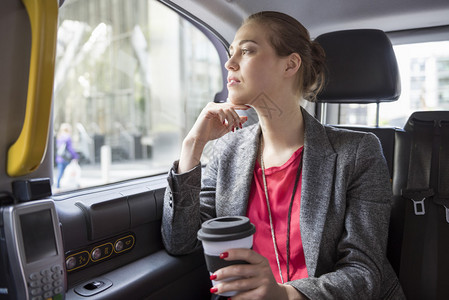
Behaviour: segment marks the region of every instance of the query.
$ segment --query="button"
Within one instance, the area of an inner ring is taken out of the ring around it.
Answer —
[[[89,252],[85,251],[82,251],[75,254],[73,254],[66,258],[66,267],[68,272],[78,269],[85,266],[89,263],[90,258],[89,256]],[[63,277],[64,273],[62,269],[61,269],[59,273],[59,275]],[[57,274],[58,274],[58,273],[54,273]]]
[[[131,249],[134,245],[134,237],[131,235],[130,235],[119,239],[115,244],[115,251],[118,253]]]
[[[120,240],[116,242],[115,245],[115,251],[118,252],[122,251],[124,247],[124,244],[122,240]]]
[[[96,248],[92,251],[91,256],[93,260],[97,260],[101,258],[102,252],[100,248]]]
[[[63,287],[59,287],[55,288],[53,292],[57,295],[58,294],[59,294],[63,292]]]
[[[38,281],[31,281],[30,283],[29,281],[29,286],[32,288],[36,288],[41,287],[41,283]]]
[[[91,255],[92,261],[96,262],[96,261],[105,259],[106,258],[107,258],[113,254],[113,250],[114,246],[113,247],[112,243],[108,243],[98,246],[92,250]]]
[[[48,291],[52,289],[54,287],[50,284],[47,284],[42,287],[42,288],[44,291]]]
[[[113,249],[114,247],[111,243],[107,243],[102,245],[101,245],[94,249],[91,253],[92,261],[94,261],[94,262],[98,260],[107,258],[107,257],[111,256],[114,251]]]
[[[33,273],[29,275],[29,278],[34,281],[37,280],[39,280],[41,277],[39,273]]]
[[[62,266],[60,265],[55,265],[51,267],[51,271],[53,271],[55,273],[61,273],[62,275]]]
[[[32,296],[36,296],[40,294],[41,294],[42,290],[39,288],[35,288],[37,289],[32,289],[30,292]]]
[[[50,277],[43,277],[41,281],[42,283],[46,284],[51,282],[52,281]]]
[[[44,298],[51,298],[53,296],[53,292],[51,291],[47,291],[49,292],[46,292],[43,294]]]
[[[62,279],[58,279],[53,282],[53,286],[56,287],[61,286],[63,284],[63,280]]]
[[[76,267],[77,261],[77,260],[75,256],[72,256],[67,259],[66,260],[66,267],[69,271],[70,270]]]

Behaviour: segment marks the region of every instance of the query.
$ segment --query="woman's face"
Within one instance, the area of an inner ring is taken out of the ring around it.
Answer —
[[[250,22],[242,26],[237,32],[233,42],[230,47],[230,57],[225,66],[228,71],[227,85],[228,91],[228,97],[231,102],[235,104],[253,104],[262,93],[274,100],[282,82],[282,75],[285,68],[286,59],[277,56],[274,49],[269,42],[266,28],[254,22]]]

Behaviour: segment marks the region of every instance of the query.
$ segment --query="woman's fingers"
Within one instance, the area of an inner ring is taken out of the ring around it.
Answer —
[[[246,110],[251,107],[244,105],[235,105],[231,103],[210,103],[205,107],[211,115],[217,114],[221,122],[230,129],[234,128],[239,127],[241,121],[241,117],[237,114],[236,110]]]
[[[240,248],[236,248],[238,249],[231,249],[223,253],[220,257],[223,259],[227,261],[238,260],[242,260],[246,261],[250,264],[258,264],[262,263],[267,260],[266,259],[265,257],[250,249]]]
[[[249,106],[245,106],[241,105],[240,106],[234,105],[228,110],[227,118],[228,124],[227,123],[228,128],[232,131],[234,131],[234,129],[242,129],[242,125],[249,119],[245,116],[241,116],[235,111],[238,110],[246,110],[250,108]]]
[[[231,298],[236,300],[253,299],[278,299],[276,300],[288,299],[288,295],[287,291],[288,287],[277,283],[272,273],[268,260],[264,257],[250,249],[231,249],[219,255],[221,259],[228,260],[241,260],[246,261],[250,264],[244,264],[232,265],[218,270],[212,275],[219,283],[211,289],[212,293],[222,294],[227,292],[236,291],[237,295]],[[294,296],[301,296],[296,290],[292,290]]]
[[[213,274],[220,283],[215,286],[217,293],[224,293],[230,291],[236,291],[240,292],[258,289],[261,287],[270,286],[274,281],[268,261],[262,256],[250,249],[232,249],[223,253],[220,257],[225,260],[229,261],[238,260],[242,260],[247,262],[250,264],[242,264],[232,265],[218,270]]]
[[[241,118],[236,112],[236,110],[245,110],[251,107],[244,105],[236,105],[229,103],[215,103],[211,102],[205,106],[187,135],[184,140],[178,167],[178,172],[185,172],[191,169],[199,163],[205,146],[208,142],[214,140],[223,136],[236,128],[242,128],[242,124],[246,122],[249,118],[242,116]]]
[[[195,123],[184,140],[181,155],[179,168],[180,172],[189,170],[199,162],[204,148],[208,142],[219,138],[225,135],[231,131],[235,131],[235,128],[242,128],[241,124],[245,123],[249,118],[242,116],[241,118],[236,112],[236,110],[245,110],[250,108],[249,106],[241,105],[237,105],[226,103],[215,103],[211,102],[206,105],[197,119]]]
[[[237,291],[239,295],[245,292],[249,292],[253,291],[259,287],[259,286],[263,283],[258,280],[258,278],[252,277],[250,278],[239,278],[238,280],[234,280],[221,283],[215,286],[216,289],[218,294],[223,294],[229,292],[235,292]],[[251,299],[255,299],[254,297],[252,298],[248,298]]]
[[[241,116],[240,119],[239,127],[240,129],[244,128],[242,126],[246,121],[247,123],[248,117],[246,116]]]
[[[249,119],[244,116],[239,116],[236,110],[246,110],[251,107],[244,105],[237,105],[230,103],[216,103],[212,102],[207,104],[199,118],[198,122],[201,122],[197,125],[201,128],[205,126],[210,127],[211,125],[212,134],[211,139],[217,138],[225,134],[230,131],[233,131],[237,128],[242,128],[242,124],[243,124]],[[209,125],[207,125],[208,122],[213,122]],[[201,132],[209,132],[207,131],[201,130]],[[205,121],[201,121],[202,118]]]

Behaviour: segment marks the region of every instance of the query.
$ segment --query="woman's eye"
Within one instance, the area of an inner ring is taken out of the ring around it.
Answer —
[[[250,53],[250,50],[246,49],[243,49],[241,50],[242,54],[246,54]]]

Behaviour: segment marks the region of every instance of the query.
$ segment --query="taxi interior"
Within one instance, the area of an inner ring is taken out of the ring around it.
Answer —
[[[318,103],[306,107],[322,122],[338,125],[339,104],[375,104],[377,108],[386,102],[397,101],[401,93],[400,74],[392,46],[397,44],[449,40],[449,2],[445,0],[422,1],[418,0],[379,1],[355,0],[327,2],[312,0],[295,1],[243,0],[159,0],[162,4],[177,12],[205,34],[214,44],[223,66],[227,58],[227,49],[243,19],[252,13],[263,10],[272,10],[285,12],[300,20],[309,30],[311,37],[318,40],[326,51],[329,77],[326,87],[318,98]],[[67,288],[65,299],[210,299],[210,281],[201,250],[185,256],[171,256],[164,250],[160,230],[166,176],[164,173],[96,187],[56,194],[46,197],[53,199],[59,219],[64,248]],[[350,126],[353,130],[372,131],[380,138],[390,172],[394,195],[389,237],[388,256],[409,299],[448,299],[449,295],[446,286],[448,261],[443,254],[449,247],[442,237],[449,226],[449,148],[449,111],[440,110],[413,113],[404,127],[387,127],[379,125],[379,109],[377,109],[377,123],[372,126]],[[21,61],[18,56],[30,57],[24,46],[29,47],[29,30],[21,39],[12,37],[20,32],[18,24],[28,19],[25,8],[19,0],[2,0],[0,18],[0,37],[12,41],[10,45],[2,44],[0,51],[3,71],[0,75],[1,97],[24,98],[23,86],[14,85],[10,81],[28,81],[18,70],[27,70],[27,60]],[[5,152],[20,133],[22,119],[13,120],[7,115],[25,109],[25,102],[14,105],[10,103],[0,113],[2,131],[1,144]],[[1,173],[1,190],[10,193],[21,194],[12,189],[12,181],[52,177],[52,152],[48,151],[39,169],[29,174],[16,177]],[[216,92],[215,102],[226,98],[226,88]],[[15,57],[18,65],[12,65],[6,57]],[[54,140],[48,139],[47,148],[52,149]],[[111,251],[118,242],[121,246],[119,251]],[[60,1],[60,10],[70,1]],[[6,162],[2,161],[1,166],[6,170]]]

